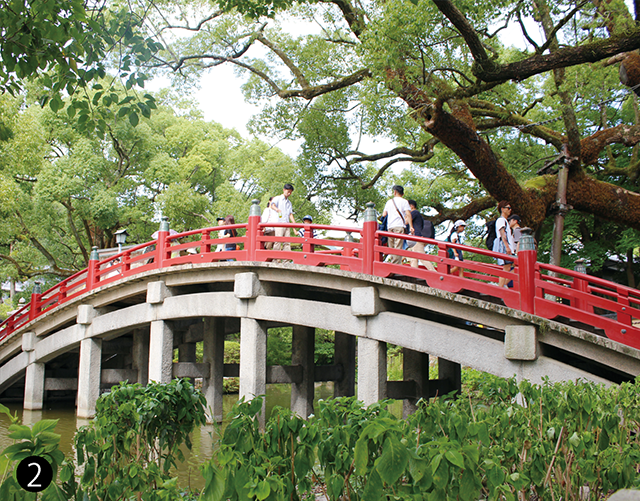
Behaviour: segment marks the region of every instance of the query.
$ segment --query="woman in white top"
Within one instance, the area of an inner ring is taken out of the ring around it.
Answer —
[[[270,197],[267,206],[263,212],[261,218],[261,223],[277,222],[279,220],[279,216],[277,212],[271,208],[271,204],[273,197]],[[263,230],[263,234],[266,236],[275,236],[275,227],[265,227]],[[272,249],[275,242],[264,242],[265,249]]]
[[[493,251],[509,255],[515,255],[515,247],[513,237],[508,219],[512,212],[511,204],[506,201],[501,201],[498,205],[498,210],[501,214],[496,223],[496,237],[493,246]],[[503,266],[503,271],[510,271],[512,267],[513,261],[502,259],[498,259],[498,264]],[[508,279],[505,277],[499,277],[498,286],[502,287],[506,286]]]

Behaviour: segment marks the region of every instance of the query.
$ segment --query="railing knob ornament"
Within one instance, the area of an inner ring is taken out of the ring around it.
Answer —
[[[163,216],[162,215],[161,220],[159,231],[164,231],[168,232],[170,228],[169,222],[167,216]]]
[[[250,208],[249,216],[261,216],[261,212],[259,203],[261,202],[257,199],[252,199],[252,204]]]
[[[535,244],[535,240],[533,236],[533,229],[526,227],[521,229],[521,233],[520,246],[519,251],[525,251],[536,250]]]
[[[364,212],[364,221],[366,222],[375,221],[377,220],[376,216],[375,205],[373,202],[370,202],[366,203],[366,207],[367,207]]]
[[[352,232],[346,232],[346,235],[344,239],[345,242],[355,242],[355,240],[351,233]]]
[[[93,245],[90,256],[90,260],[97,261],[99,260],[98,247]]]
[[[585,274],[587,273],[586,267],[584,263],[584,259],[580,258],[575,261],[575,264],[574,271]]]
[[[41,282],[37,281],[34,283],[33,294],[38,294],[38,295],[42,293],[41,288]]]

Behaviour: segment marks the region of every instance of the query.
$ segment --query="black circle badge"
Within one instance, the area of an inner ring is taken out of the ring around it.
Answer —
[[[36,456],[31,456],[22,460],[18,465],[16,472],[16,477],[19,484],[23,489],[29,492],[38,492],[42,491],[48,487],[52,481],[53,477],[53,469],[47,460],[42,457]]]

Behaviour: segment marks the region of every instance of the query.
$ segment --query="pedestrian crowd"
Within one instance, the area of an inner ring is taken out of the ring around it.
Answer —
[[[428,243],[418,240],[406,239],[404,235],[435,239],[435,229],[433,223],[419,212],[416,200],[405,200],[403,186],[395,184],[392,188],[392,196],[385,204],[379,222],[379,229],[395,235],[381,239],[390,250],[386,257],[387,263],[402,264],[404,257],[392,251],[409,249],[414,254],[425,254]],[[488,234],[486,242],[489,249],[506,257],[497,259],[498,265],[502,266],[504,271],[511,271],[514,262],[507,257],[518,254],[521,235],[521,217],[513,213],[512,205],[507,201],[500,201],[497,207],[499,215],[497,219],[487,224]],[[293,184],[285,183],[282,194],[269,198],[261,217],[262,228],[264,237],[291,237],[291,227],[279,226],[283,223],[296,224],[293,206],[290,198],[294,190]],[[454,222],[445,241],[457,245],[447,249],[447,256],[458,263],[450,267],[450,273],[463,277],[464,269],[461,264],[464,260],[463,250],[458,246],[465,245],[465,230],[467,225],[464,220],[460,219]],[[218,225],[225,228],[218,231],[218,237],[222,239],[232,239],[238,236],[236,228],[226,228],[236,224],[234,215],[216,218]],[[431,271],[436,271],[436,266],[432,261],[415,256],[407,259],[408,264],[415,268],[421,266]],[[268,240],[264,242],[264,249],[291,251],[291,242]],[[215,251],[235,251],[239,247],[236,242],[218,244]],[[312,215],[305,215],[302,219],[302,225],[311,225],[314,221]],[[294,236],[305,238],[305,227],[300,227]],[[498,286],[503,287],[508,286],[507,278],[499,277]],[[317,232],[313,228],[309,230],[312,238],[317,238]]]

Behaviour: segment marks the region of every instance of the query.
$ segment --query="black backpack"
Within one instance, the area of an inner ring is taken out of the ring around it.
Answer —
[[[487,233],[486,242],[486,246],[489,250],[493,250],[493,245],[497,235],[496,232],[496,220],[486,222]]]
[[[454,259],[455,257],[454,250],[450,248],[448,248],[447,251],[448,256],[450,259]],[[451,242],[451,238],[453,234],[456,230],[457,229],[453,228],[446,239],[444,240],[447,242]]]

